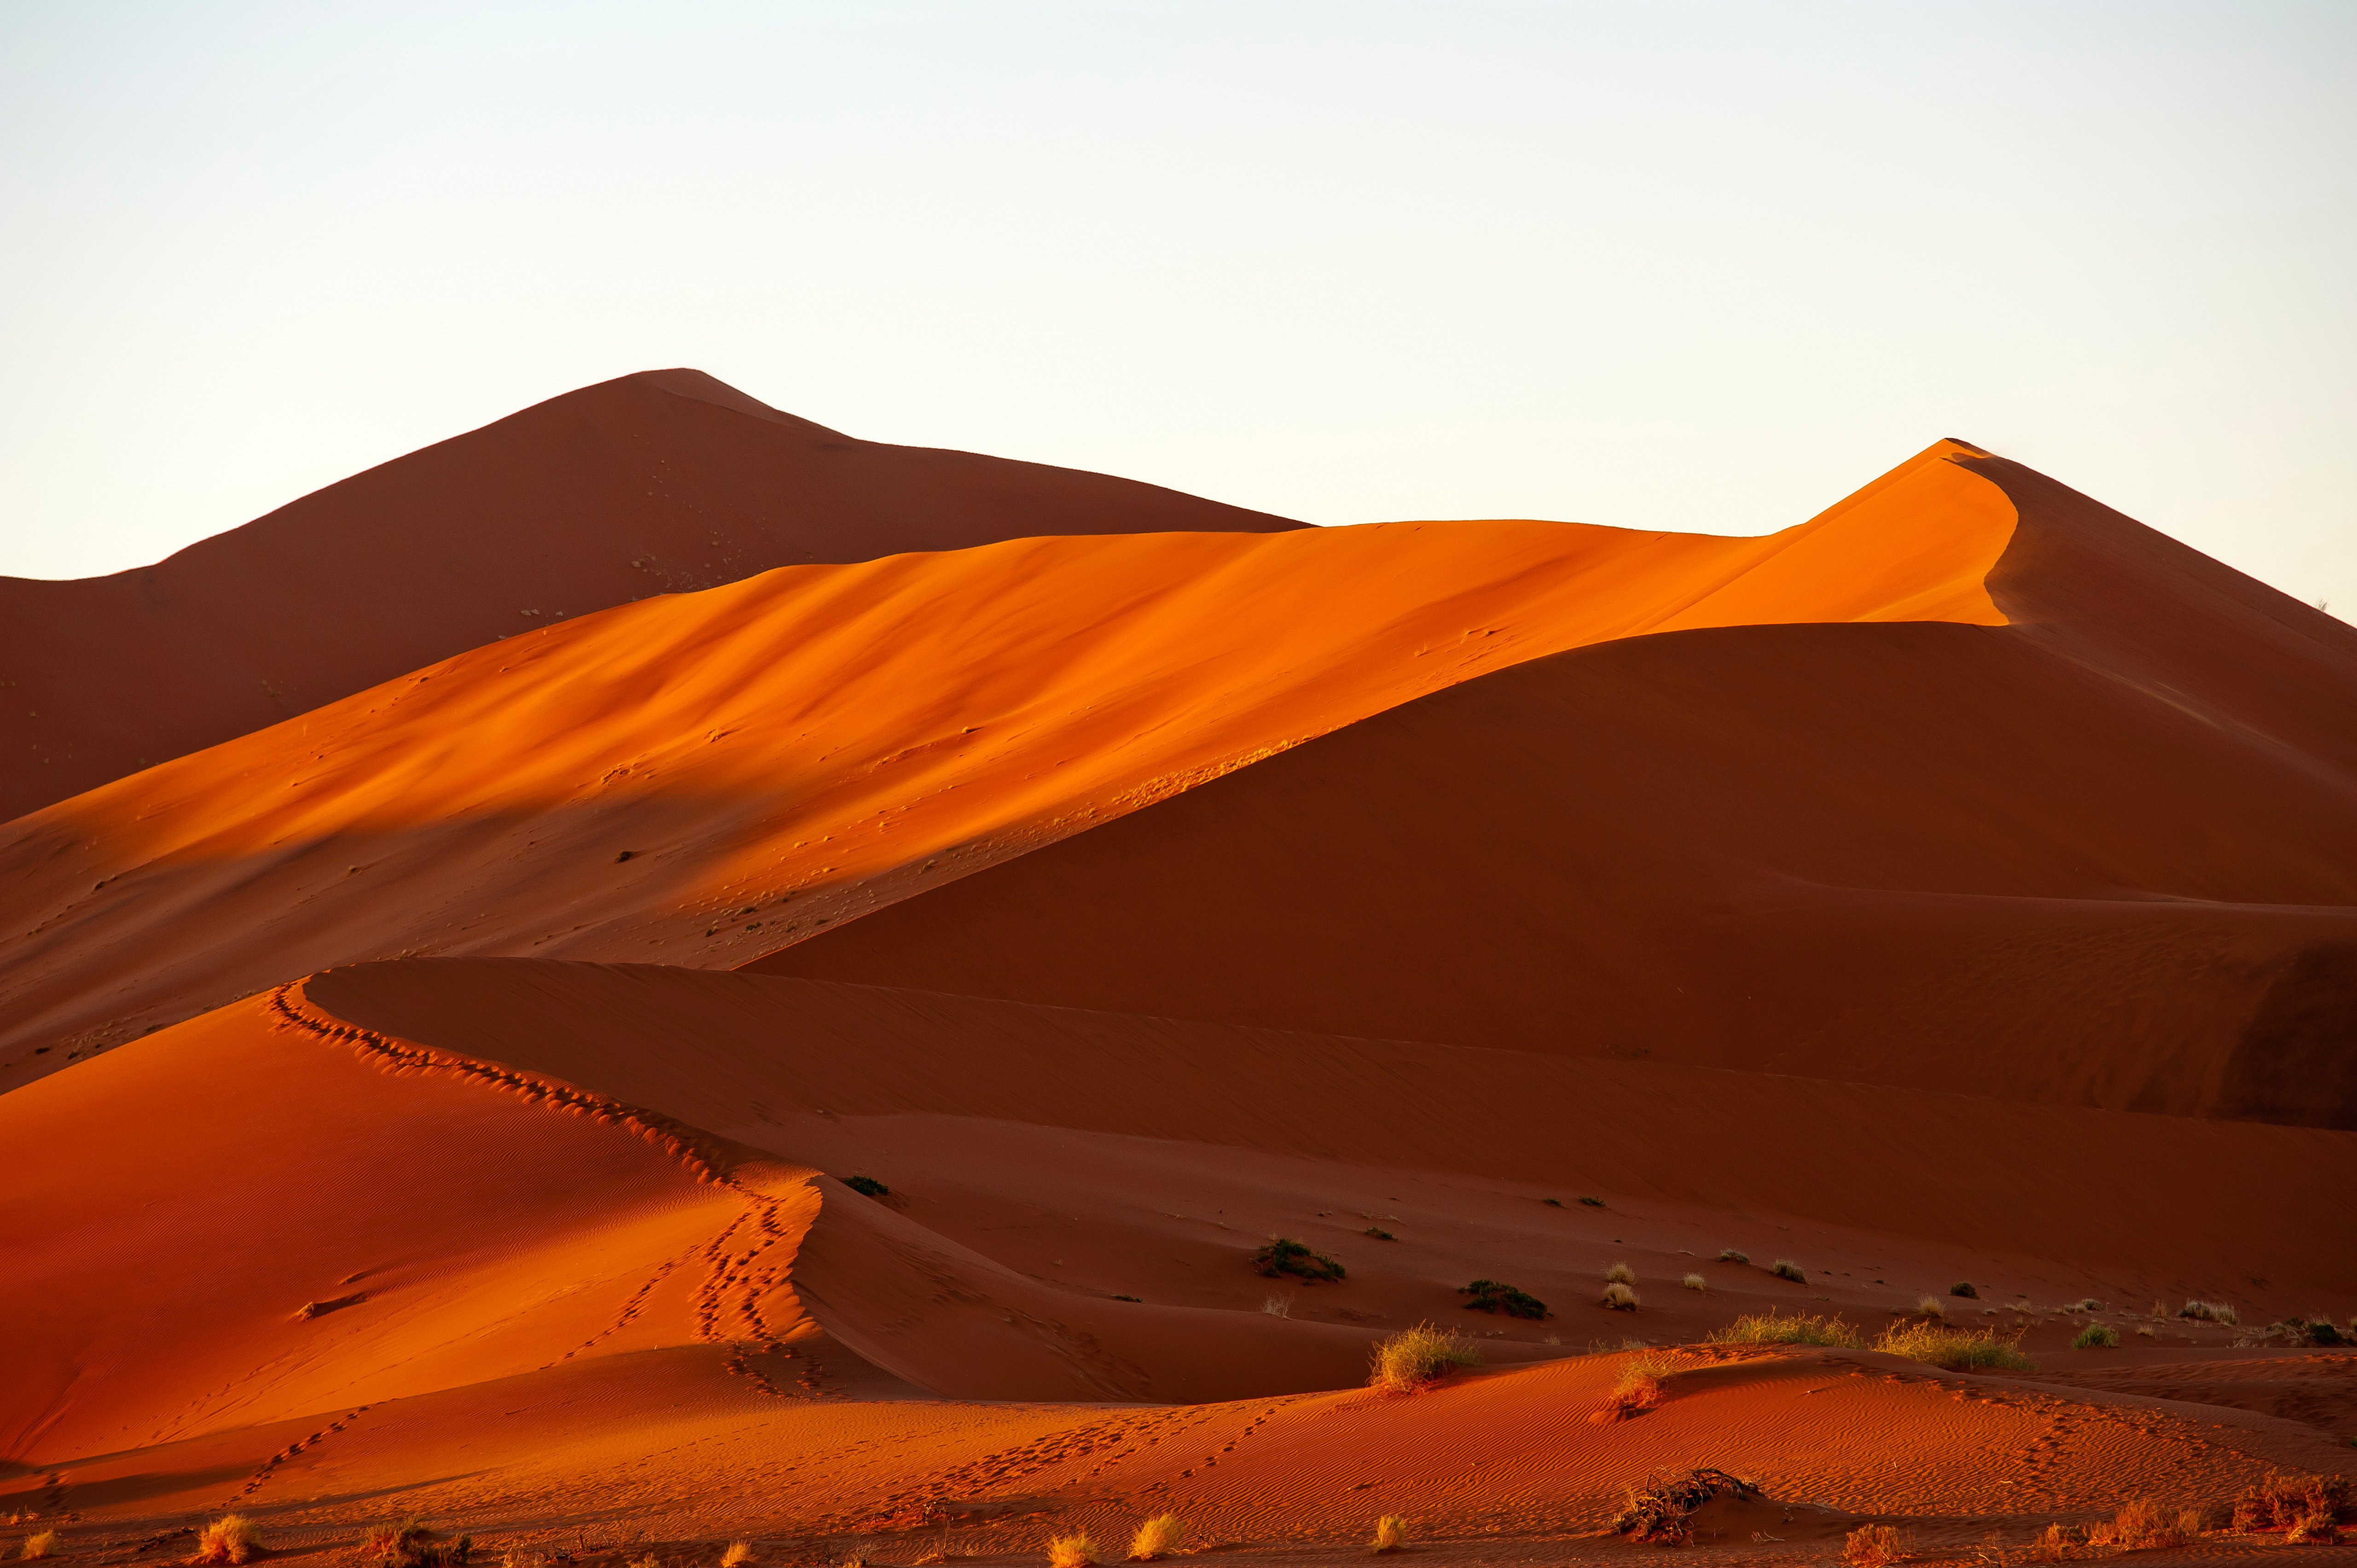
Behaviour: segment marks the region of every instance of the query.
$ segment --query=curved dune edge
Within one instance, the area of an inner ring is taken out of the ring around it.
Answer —
[[[1762,539],[1667,535],[1531,521],[1383,524],[1353,529],[1042,538],[842,566],[790,568],[705,592],[645,600],[465,654],[266,730],[118,781],[0,828],[0,858],[20,921],[0,935],[0,1086],[206,1007],[343,961],[419,953],[505,953],[727,967],[789,940],[1112,819],[1472,676],[1593,643],[1731,623],[1938,618],[1980,628],[2002,621],[1983,584],[2014,526],[2003,492],[1958,466],[1962,446],[1943,442],[1817,520]]]

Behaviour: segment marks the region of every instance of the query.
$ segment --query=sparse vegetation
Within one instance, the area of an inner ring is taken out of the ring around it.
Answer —
[[[1488,1279],[1476,1279],[1458,1290],[1471,1297],[1464,1305],[1469,1309],[1527,1319],[1544,1319],[1550,1313],[1543,1301],[1513,1286]]]
[[[1264,1297],[1262,1310],[1265,1314],[1282,1318],[1289,1318],[1294,1297],[1278,1293],[1270,1293]]]
[[[1134,1536],[1128,1560],[1135,1562],[1150,1562],[1176,1551],[1184,1533],[1185,1525],[1180,1516],[1173,1512],[1165,1512],[1152,1517],[1142,1522]]]
[[[1915,1310],[1923,1316],[1944,1319],[1945,1312],[1944,1303],[1938,1297],[1927,1294],[1919,1298]]]
[[[843,1178],[845,1185],[864,1197],[879,1197],[889,1195],[890,1189],[888,1185],[877,1179],[863,1175],[852,1175]]]
[[[2233,1307],[2227,1304],[2189,1299],[2177,1314],[2179,1318],[2190,1320],[2213,1322],[2229,1326],[2239,1326],[2239,1315]]]
[[[1047,1554],[1050,1568],[1089,1568],[1096,1563],[1095,1543],[1085,1531],[1053,1537],[1048,1542]]]
[[[468,1564],[472,1550],[471,1536],[462,1535],[451,1541],[436,1541],[433,1532],[414,1514],[395,1525],[382,1527],[371,1533],[364,1543],[368,1552],[387,1568],[445,1568]]]
[[[1480,1350],[1469,1338],[1426,1322],[1386,1337],[1374,1346],[1370,1385],[1410,1393],[1456,1370],[1480,1365]]]
[[[1599,1303],[1609,1310],[1624,1311],[1638,1311],[1641,1304],[1637,1294],[1628,1284],[1615,1281],[1606,1285]]]
[[[253,1520],[241,1514],[231,1514],[210,1521],[200,1532],[193,1561],[201,1563],[244,1564],[262,1551],[262,1532]]]
[[[20,1555],[27,1560],[48,1559],[55,1553],[59,1537],[55,1529],[27,1535],[20,1546]]]
[[[1405,1547],[1407,1537],[1407,1520],[1403,1515],[1386,1514],[1378,1519],[1370,1545],[1371,1552],[1381,1554],[1397,1552]]]
[[[2072,1342],[2074,1349],[2115,1348],[2121,1344],[2120,1336],[2116,1330],[2105,1325],[2091,1323],[2083,1328]]]
[[[2285,1528],[2289,1540],[2327,1543],[2337,1540],[2338,1514],[2348,1500],[2349,1484],[2345,1477],[2299,1475],[2277,1471],[2246,1488],[2233,1506],[2232,1523],[2237,1530]]]
[[[1853,1568],[1882,1568],[1897,1561],[1901,1552],[1898,1533],[1892,1526],[1868,1523],[1848,1531],[1845,1541],[1841,1560]]]
[[[2036,1365],[2011,1342],[1998,1337],[1992,1330],[1954,1327],[1942,1323],[1921,1322],[1892,1326],[1881,1335],[1873,1347],[1876,1350],[1910,1359],[1951,1370],[2032,1370]]]
[[[750,1541],[740,1540],[731,1542],[724,1552],[720,1561],[721,1568],[738,1568],[753,1560],[754,1551]]]
[[[1679,1363],[1674,1356],[1663,1351],[1647,1351],[1635,1356],[1623,1364],[1614,1390],[1592,1419],[1602,1423],[1630,1419],[1658,1407],[1665,1397],[1660,1379],[1675,1371]]]
[[[1698,1291],[1706,1291],[1708,1283],[1704,1276],[1698,1273],[1690,1272],[1684,1275],[1682,1282],[1684,1288]]]
[[[1779,1258],[1772,1263],[1770,1273],[1775,1276],[1798,1283],[1805,1283],[1807,1280],[1806,1272],[1793,1260]]]
[[[2187,1537],[2177,1518],[2166,1513],[2156,1500],[2137,1498],[2120,1506],[2107,1532],[2112,1544],[2129,1551],[2173,1547],[2185,1544]]]
[[[1632,1268],[1624,1261],[1612,1265],[1607,1270],[1605,1277],[1608,1282],[1634,1285],[1637,1282],[1637,1277]]]
[[[2053,1522],[2030,1544],[2029,1554],[2032,1560],[2041,1562],[2058,1562],[2075,1556],[2087,1545],[2089,1536],[2083,1528],[2073,1524]]]
[[[1749,1254],[1732,1247],[1726,1247],[1718,1255],[1718,1261],[1735,1262],[1740,1264],[1748,1264],[1749,1261]]]
[[[1630,1487],[1624,1508],[1612,1522],[1612,1530],[1634,1541],[1669,1546],[1682,1544],[1693,1538],[1689,1515],[1715,1497],[1726,1496],[1738,1501],[1766,1501],[1764,1494],[1755,1486],[1716,1468],[1701,1468],[1679,1477],[1659,1473],[1641,1486]]]
[[[1958,1282],[1951,1286],[1949,1292],[1951,1295],[1966,1298],[1976,1299],[1979,1293],[1970,1282]]]
[[[1772,1311],[1738,1317],[1734,1324],[1708,1334],[1706,1342],[1726,1344],[1797,1344],[1857,1348],[1864,1343],[1857,1330],[1837,1316]]]
[[[1372,1239],[1387,1241],[1395,1241],[1397,1239],[1395,1235],[1379,1227],[1371,1226],[1362,1233]]]
[[[1265,1277],[1295,1276],[1310,1283],[1343,1281],[1348,1271],[1340,1262],[1287,1237],[1276,1237],[1258,1250],[1252,1260],[1254,1270]]]
[[[1601,1208],[1606,1207],[1605,1201],[1599,1197],[1583,1195],[1577,1199],[1581,1205]]]

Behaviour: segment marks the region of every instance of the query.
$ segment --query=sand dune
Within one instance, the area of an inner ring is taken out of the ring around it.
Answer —
[[[0,673],[12,708],[11,746],[0,768],[0,820],[13,818],[152,765],[259,729],[470,648],[647,596],[707,587],[791,564],[863,561],[909,551],[952,550],[1025,535],[1290,530],[1299,524],[1130,480],[969,454],[865,442],[772,409],[699,371],[672,369],[632,375],[571,392],[330,486],[148,567],[72,583],[0,578]]]
[[[1407,523],[1315,531],[1036,539],[842,566],[790,568],[701,593],[653,598],[475,650],[263,731],[121,780],[0,828],[12,920],[0,936],[0,1085],[309,971],[362,959],[464,953],[640,960],[715,968],[1114,816],[1470,676],[1594,642],[1754,621],[1998,620],[1981,581],[2011,534],[2012,510],[1942,443],[1813,521],[1760,540],[1652,534],[1534,521]]]

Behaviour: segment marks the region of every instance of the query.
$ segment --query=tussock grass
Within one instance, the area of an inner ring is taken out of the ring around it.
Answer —
[[[2165,1512],[2158,1502],[2148,1498],[2131,1499],[2119,1508],[2108,1530],[2111,1543],[2129,1551],[2173,1547],[2186,1544],[2188,1538],[2177,1517]]]
[[[1873,1346],[1876,1350],[1910,1359],[1951,1370],[2032,1370],[2036,1365],[2011,1342],[1999,1337],[1990,1329],[1967,1329],[1929,1322],[1895,1325],[1884,1332]]]
[[[1726,1247],[1718,1255],[1718,1261],[1747,1264],[1749,1261],[1749,1254],[1732,1247]]]
[[[55,1553],[59,1537],[55,1529],[27,1535],[20,1546],[20,1555],[27,1560],[38,1560],[48,1558]]]
[[[243,1564],[252,1560],[262,1549],[262,1536],[258,1525],[241,1514],[231,1514],[210,1521],[200,1533],[193,1561],[201,1563]]]
[[[1051,1568],[1091,1568],[1096,1562],[1096,1546],[1092,1538],[1084,1531],[1049,1538],[1047,1547],[1047,1556]]]
[[[2231,1305],[2192,1299],[2189,1299],[2177,1314],[2179,1318],[2199,1321],[2209,1321],[2229,1326],[2239,1326],[2239,1315]]]
[[[1152,1517],[1142,1522],[1134,1535],[1128,1560],[1135,1562],[1150,1562],[1176,1551],[1186,1530],[1182,1517],[1174,1512],[1165,1512]]]
[[[1779,1258],[1772,1263],[1770,1273],[1775,1276],[1798,1283],[1805,1283],[1807,1280],[1806,1272],[1793,1260]]]
[[[1631,1357],[1622,1367],[1612,1392],[1591,1419],[1601,1423],[1630,1419],[1658,1407],[1666,1399],[1661,1380],[1677,1370],[1680,1364],[1675,1357],[1664,1351],[1648,1350]]]
[[[753,1560],[754,1552],[750,1541],[740,1540],[730,1542],[721,1557],[721,1568],[738,1568]]]
[[[1600,1299],[1600,1305],[1609,1310],[1623,1311],[1635,1311],[1640,1309],[1640,1299],[1635,1292],[1626,1283],[1616,1281],[1607,1284]]]
[[[1929,1317],[1945,1318],[1945,1304],[1938,1297],[1926,1294],[1919,1298],[1915,1310],[1920,1314]]]
[[[1394,1552],[1404,1549],[1407,1539],[1407,1520],[1403,1515],[1386,1514],[1378,1518],[1369,1549],[1375,1553]]]
[[[2074,1349],[2114,1348],[2120,1345],[2120,1336],[2116,1330],[2105,1325],[2090,1323],[2072,1341]]]
[[[1841,1561],[1854,1568],[1882,1568],[1897,1561],[1902,1553],[1897,1530],[1889,1525],[1867,1524],[1849,1531],[1845,1540]]]
[[[1706,1342],[1722,1344],[1798,1344],[1857,1348],[1864,1344],[1857,1331],[1837,1316],[1772,1311],[1738,1317],[1731,1326],[1710,1332]]]
[[[1373,1347],[1370,1385],[1405,1393],[1414,1391],[1458,1369],[1479,1366],[1481,1359],[1478,1346],[1466,1337],[1426,1322],[1383,1338]]]
[[[1261,1310],[1267,1315],[1282,1318],[1289,1318],[1294,1298],[1286,1294],[1272,1292],[1265,1296]]]
[[[1631,1265],[1622,1261],[1610,1266],[1603,1276],[1609,1283],[1617,1283],[1633,1286],[1637,1283],[1637,1276]]]
[[[1690,1272],[1683,1277],[1682,1283],[1684,1288],[1698,1291],[1707,1291],[1707,1282],[1701,1273]]]

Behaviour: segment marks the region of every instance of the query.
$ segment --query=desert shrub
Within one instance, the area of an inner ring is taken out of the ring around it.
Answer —
[[[1707,1282],[1701,1273],[1690,1272],[1684,1276],[1682,1283],[1684,1288],[1698,1291],[1707,1290]]]
[[[1605,1277],[1608,1282],[1634,1285],[1637,1282],[1637,1277],[1632,1268],[1624,1261],[1612,1265],[1607,1270]]]
[[[472,1537],[462,1535],[453,1541],[439,1542],[414,1514],[396,1525],[382,1527],[371,1533],[364,1545],[369,1553],[389,1568],[444,1568],[467,1564],[472,1552]]]
[[[2253,1530],[2330,1526],[2347,1499],[2349,1485],[2345,1477],[2295,1474],[2278,1471],[2248,1487],[2236,1499],[2232,1511],[2232,1523],[2236,1530]],[[2301,1539],[2321,1539],[2309,1533]]]
[[[1753,1485],[1716,1468],[1701,1468],[1681,1475],[1659,1472],[1642,1485],[1630,1487],[1623,1509],[1613,1520],[1610,1529],[1632,1541],[1666,1546],[1684,1543],[1692,1538],[1691,1513],[1716,1497],[1726,1496],[1738,1501],[1766,1501],[1764,1495]]]
[[[1609,1310],[1623,1311],[1635,1311],[1640,1309],[1640,1298],[1629,1285],[1616,1281],[1607,1284],[1600,1298],[1600,1305]]]
[[[1919,1298],[1915,1310],[1920,1314],[1929,1317],[1944,1318],[1945,1313],[1944,1304],[1936,1296],[1926,1294]]]
[[[1346,1268],[1332,1257],[1317,1252],[1304,1244],[1288,1238],[1276,1237],[1256,1251],[1252,1262],[1256,1272],[1266,1277],[1292,1275],[1311,1283],[1340,1281],[1346,1277]]]
[[[1838,1316],[1770,1311],[1739,1317],[1729,1326],[1710,1332],[1706,1342],[1727,1344],[1799,1344],[1858,1348],[1863,1343],[1857,1332]]]
[[[2029,1552],[2032,1561],[2059,1562],[2079,1555],[2088,1545],[2087,1530],[2079,1526],[2059,1522],[2051,1524],[2030,1544]]]
[[[1806,1283],[1805,1271],[1796,1262],[1787,1259],[1779,1259],[1774,1261],[1770,1271],[1773,1275],[1798,1283]]]
[[[2085,1297],[2079,1301],[2062,1305],[2059,1310],[2065,1312],[2096,1312],[2104,1310],[2105,1303],[2092,1297]]]
[[[1407,1521],[1404,1516],[1388,1514],[1378,1518],[1370,1545],[1372,1552],[1378,1553],[1386,1553],[1403,1550],[1407,1538]]]
[[[1172,1512],[1164,1512],[1142,1521],[1134,1536],[1128,1560],[1135,1562],[1151,1562],[1176,1550],[1184,1533],[1184,1522],[1180,1516]]]
[[[2330,1319],[2316,1316],[2306,1322],[2309,1342],[2313,1345],[2326,1347],[2341,1345],[2348,1342],[2348,1337],[2343,1335]]]
[[[1084,1530],[1067,1535],[1051,1537],[1047,1545],[1047,1556],[1051,1568],[1089,1568],[1096,1563],[1095,1543]]]
[[[1749,1262],[1749,1254],[1732,1247],[1723,1248],[1718,1257],[1718,1261],[1746,1264]]]
[[[1480,1365],[1480,1350],[1470,1339],[1426,1322],[1381,1339],[1373,1348],[1370,1385],[1410,1392],[1458,1369]]]
[[[1613,1391],[1592,1419],[1601,1423],[1631,1418],[1658,1407],[1666,1396],[1660,1379],[1676,1370],[1679,1364],[1675,1357],[1662,1351],[1648,1351],[1636,1355],[1623,1365]]]
[[[1536,1297],[1510,1285],[1486,1279],[1476,1279],[1458,1290],[1470,1297],[1464,1305],[1469,1309],[1528,1319],[1543,1319],[1549,1315],[1545,1305]]]
[[[1988,1329],[1967,1329],[1932,1323],[1912,1323],[1890,1326],[1879,1337],[1873,1348],[1878,1351],[1903,1357],[1951,1370],[2033,1370],[2035,1363],[2010,1343]]]
[[[1851,1530],[1845,1539],[1842,1561],[1855,1568],[1883,1568],[1900,1558],[1900,1549],[1896,1530],[1889,1525],[1868,1524]]]
[[[2103,1324],[2090,1323],[2072,1340],[2072,1348],[2078,1349],[2108,1348],[2117,1348],[2121,1342],[2119,1333],[2115,1329]]]
[[[1599,1197],[1583,1195],[1577,1199],[1582,1205],[1601,1208],[1606,1206],[1604,1200]]]
[[[2227,1304],[2189,1299],[2177,1314],[2179,1318],[2199,1321],[2208,1321],[2231,1326],[2239,1326],[2239,1316],[2233,1307]]]
[[[263,1548],[260,1529],[244,1515],[230,1514],[210,1522],[200,1533],[194,1559],[197,1563],[242,1564],[250,1561]]]
[[[856,1193],[872,1197],[878,1197],[888,1195],[890,1190],[888,1185],[873,1177],[863,1175],[853,1175],[842,1178],[845,1184]]]
[[[48,1558],[56,1552],[59,1537],[55,1529],[27,1535],[20,1546],[20,1555],[27,1560],[37,1560]]]
[[[1973,1299],[1977,1299],[1978,1294],[1975,1286],[1967,1282],[1959,1282],[1950,1286],[1949,1294],[1955,1296]]]
[[[2127,1550],[2165,1548],[2185,1544],[2186,1537],[2174,1517],[2165,1512],[2158,1503],[2149,1498],[2136,1498],[2123,1504],[2117,1510],[2110,1530],[2112,1543]]]
[[[748,1541],[738,1540],[731,1542],[724,1552],[720,1561],[722,1568],[740,1568],[754,1558],[754,1552],[751,1544]]]
[[[1362,1233],[1370,1238],[1381,1240],[1393,1241],[1398,1240],[1394,1234],[1377,1227],[1371,1226]]]

